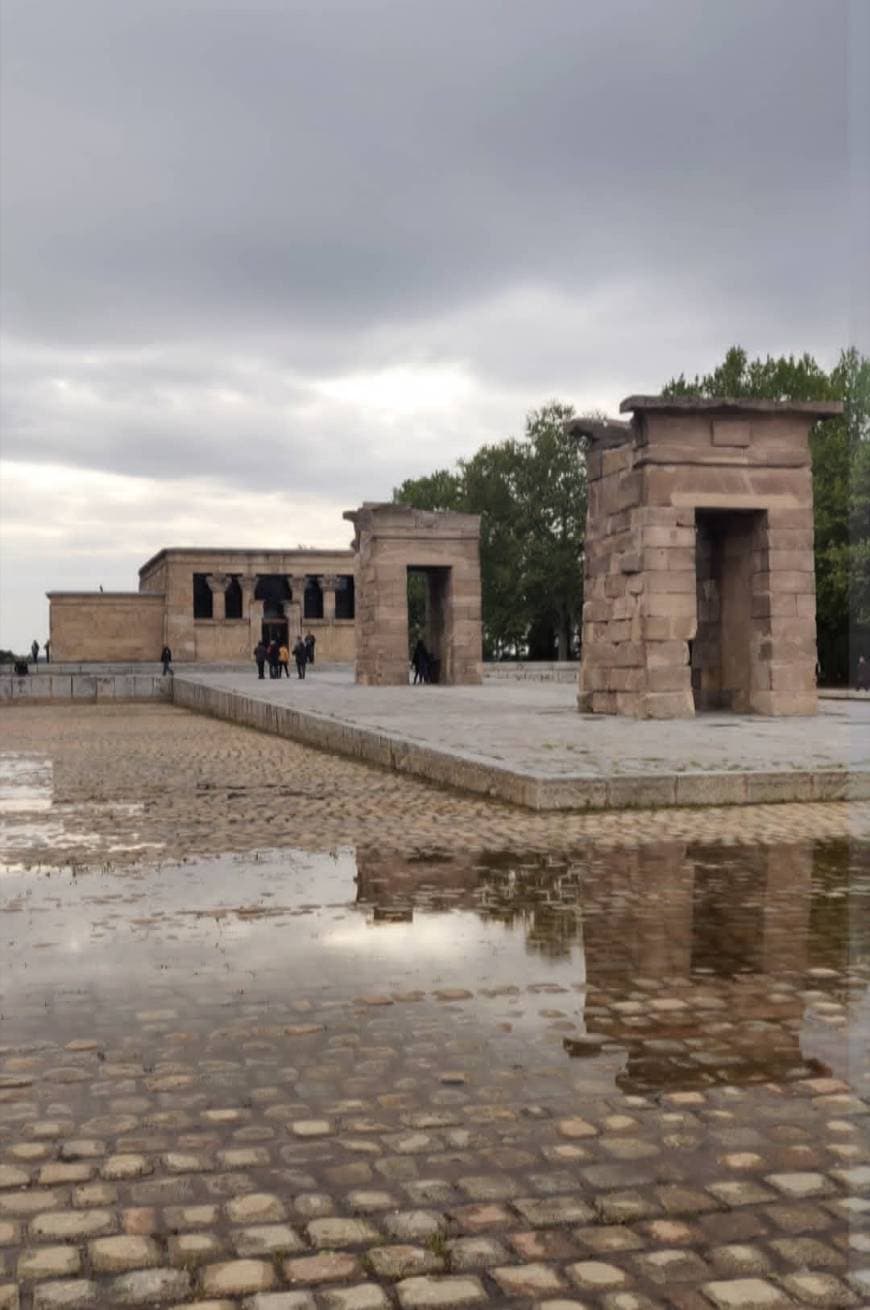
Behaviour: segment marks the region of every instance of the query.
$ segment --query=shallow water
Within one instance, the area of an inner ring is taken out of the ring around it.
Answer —
[[[674,842],[616,851],[590,848],[568,855],[492,854],[396,856],[348,849],[319,854],[288,850],[123,870],[85,872],[8,870],[0,882],[3,1039],[45,1037],[85,1015],[107,1036],[123,1031],[131,1013],[165,1004],[198,1014],[241,998],[265,1007],[299,1001],[315,1009],[340,1003],[386,1004],[400,996],[462,1003],[465,1018],[498,1046],[508,1033],[599,1077],[605,1063],[616,1086],[637,1091],[794,1078],[824,1070],[844,1075],[870,1034],[866,985],[870,976],[870,847],[842,843],[727,849]]]

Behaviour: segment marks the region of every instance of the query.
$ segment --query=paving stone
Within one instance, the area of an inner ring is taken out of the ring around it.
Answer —
[[[335,1204],[331,1196],[325,1193],[310,1192],[297,1195],[293,1202],[293,1208],[298,1215],[306,1219],[329,1216],[335,1214]]]
[[[501,1204],[477,1204],[472,1206],[461,1207],[453,1211],[453,1217],[462,1229],[473,1232],[484,1230],[490,1228],[508,1227],[515,1223],[515,1217]]]
[[[480,1303],[487,1301],[487,1295],[479,1279],[471,1276],[445,1276],[439,1277],[430,1275],[405,1279],[396,1286],[396,1291],[402,1310],[427,1310],[440,1307],[450,1308]]]
[[[801,1200],[812,1197],[829,1195],[837,1191],[832,1182],[822,1174],[811,1172],[794,1172],[790,1173],[770,1174],[765,1176],[765,1181],[783,1195],[796,1200]]]
[[[707,1189],[716,1199],[730,1207],[761,1204],[774,1199],[775,1193],[758,1183],[748,1180],[726,1180],[708,1184]]]
[[[231,1223],[246,1225],[283,1220],[286,1216],[284,1204],[276,1195],[263,1193],[254,1193],[235,1197],[226,1203],[226,1213]]]
[[[288,1282],[321,1284],[330,1281],[344,1281],[359,1276],[360,1266],[356,1257],[345,1253],[324,1252],[319,1254],[287,1260],[283,1264],[284,1275]]]
[[[323,1248],[358,1246],[367,1245],[381,1240],[381,1234],[371,1224],[359,1219],[324,1218],[310,1221],[306,1228],[307,1235],[312,1245]]]
[[[761,1248],[744,1244],[735,1243],[714,1247],[708,1255],[717,1272],[736,1275],[763,1274],[770,1272],[772,1263]]]
[[[185,1207],[168,1207],[164,1212],[166,1223],[170,1229],[181,1230],[193,1228],[209,1227],[216,1224],[219,1212],[218,1207],[214,1205],[201,1205]]]
[[[114,1278],[108,1286],[111,1304],[119,1306],[161,1304],[187,1298],[190,1291],[190,1275],[185,1271],[170,1269],[149,1269],[136,1271]]]
[[[821,1307],[825,1310],[830,1307],[858,1306],[858,1297],[838,1278],[830,1274],[805,1272],[785,1276],[782,1281],[785,1289],[803,1304]]]
[[[593,1125],[578,1117],[570,1117],[559,1120],[558,1131],[564,1136],[570,1139],[582,1138],[596,1136],[598,1131]]]
[[[17,1276],[19,1280],[40,1280],[70,1276],[79,1273],[81,1261],[78,1249],[70,1246],[48,1246],[25,1251],[19,1258],[17,1264]]]
[[[443,1258],[430,1248],[421,1247],[408,1244],[393,1244],[389,1245],[370,1247],[366,1258],[372,1269],[378,1277],[396,1280],[419,1274],[442,1271],[444,1264]]]
[[[670,1286],[674,1283],[697,1282],[709,1276],[710,1269],[695,1253],[687,1250],[671,1248],[635,1256],[632,1263],[641,1275],[650,1281],[663,1286]]]
[[[421,1241],[434,1236],[443,1231],[446,1225],[443,1216],[433,1211],[422,1210],[402,1211],[384,1217],[383,1222],[385,1230],[393,1237],[408,1242]]]
[[[645,1243],[643,1238],[629,1228],[618,1225],[600,1225],[589,1227],[582,1227],[574,1230],[574,1236],[581,1245],[596,1253],[643,1250]]]
[[[398,1208],[396,1198],[394,1194],[386,1191],[357,1189],[348,1193],[347,1202],[350,1209],[365,1213],[376,1211],[394,1209]]]
[[[68,1163],[55,1163],[43,1165],[39,1172],[38,1179],[40,1185],[50,1186],[84,1182],[91,1178],[96,1168],[95,1164],[86,1162]]]
[[[59,1207],[63,1202],[62,1194],[48,1190],[32,1190],[34,1191],[9,1192],[0,1194],[0,1216],[22,1217],[35,1214],[41,1211]]]
[[[531,1263],[523,1265],[498,1267],[490,1270],[492,1278],[498,1283],[506,1296],[530,1296],[545,1295],[563,1290],[565,1285],[557,1271],[551,1266],[540,1263]]]
[[[135,1269],[144,1269],[159,1266],[161,1259],[160,1249],[152,1238],[137,1236],[115,1236],[95,1239],[89,1243],[88,1249],[90,1262],[94,1271],[100,1273],[119,1273]]]
[[[224,1251],[223,1240],[213,1233],[193,1232],[179,1234],[168,1239],[168,1253],[171,1264],[185,1268],[192,1268],[218,1260]]]
[[[567,1274],[582,1290],[592,1292],[602,1292],[624,1287],[629,1281],[627,1274],[620,1268],[612,1264],[598,1261],[582,1261],[568,1266]]]
[[[541,1198],[517,1198],[511,1204],[532,1226],[542,1226],[572,1224],[588,1222],[594,1218],[594,1210],[578,1195]]]
[[[200,1270],[199,1279],[201,1290],[208,1295],[227,1296],[239,1296],[248,1293],[266,1292],[276,1285],[277,1278],[274,1267],[270,1262],[252,1259],[241,1259],[207,1266]]]
[[[654,1199],[637,1191],[625,1190],[604,1193],[596,1196],[594,1203],[600,1217],[607,1223],[628,1223],[658,1215],[661,1211],[661,1207]]]
[[[718,1310],[775,1310],[789,1305],[788,1299],[769,1281],[757,1278],[742,1278],[733,1280],[711,1282],[703,1285],[703,1291]]]
[[[845,1265],[845,1257],[827,1244],[813,1238],[799,1237],[772,1240],[769,1244],[771,1249],[789,1264],[801,1267],[826,1269],[841,1268]]]
[[[301,1291],[261,1293],[245,1299],[243,1303],[244,1310],[315,1310],[315,1298],[309,1291]]]
[[[90,1310],[100,1304],[100,1289],[95,1282],[84,1279],[50,1281],[34,1287],[33,1300],[33,1310]]]
[[[0,1220],[0,1247],[11,1246],[17,1244],[20,1239],[20,1224],[10,1220]]]
[[[348,1288],[325,1290],[319,1295],[325,1310],[387,1310],[391,1304],[384,1291],[375,1283],[361,1283]]]
[[[18,1286],[14,1284],[0,1283],[0,1310],[19,1310],[20,1303]]]
[[[92,1182],[72,1188],[72,1202],[75,1207],[80,1208],[95,1207],[100,1208],[112,1205],[117,1201],[117,1190],[115,1186],[109,1183]]]
[[[94,1237],[114,1232],[118,1225],[116,1216],[108,1210],[95,1209],[78,1211],[58,1211],[39,1215],[31,1221],[30,1228],[31,1235],[38,1238],[68,1240],[78,1238]]]
[[[455,1238],[446,1243],[451,1269],[459,1272],[480,1268],[487,1268],[505,1263],[509,1258],[509,1253],[502,1243],[492,1238],[480,1237]]]
[[[139,1154],[117,1154],[109,1156],[103,1163],[100,1171],[103,1178],[109,1180],[122,1180],[144,1176],[152,1172],[153,1164],[146,1156]]]
[[[266,1255],[288,1255],[305,1249],[303,1241],[289,1225],[265,1225],[249,1227],[231,1233],[231,1240],[237,1254],[242,1257]]]

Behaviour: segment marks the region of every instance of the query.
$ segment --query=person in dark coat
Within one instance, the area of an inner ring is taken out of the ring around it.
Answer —
[[[280,678],[279,651],[279,645],[276,639],[269,642],[268,651],[268,659],[270,670],[270,678]]]
[[[313,665],[315,658],[315,649],[316,639],[310,631],[305,637],[304,642],[306,653],[306,663]]]
[[[869,664],[862,653],[858,660],[856,675],[856,689],[859,691],[865,691],[870,690],[870,662]]]
[[[307,659],[306,645],[301,636],[297,640],[293,648],[293,654],[296,663],[298,678],[305,680],[305,670]]]
[[[413,651],[411,663],[414,670],[413,685],[422,684],[428,681],[429,667],[429,655],[422,638],[418,638]]]
[[[164,645],[161,652],[161,659],[163,667],[163,675],[166,676],[172,672],[171,667],[172,653],[168,645]]]
[[[38,655],[40,647],[38,641],[34,639],[31,646],[31,650],[32,658],[34,663],[38,663]]]
[[[264,679],[264,671],[267,655],[267,649],[261,638],[254,650],[254,657],[258,672],[258,679]]]

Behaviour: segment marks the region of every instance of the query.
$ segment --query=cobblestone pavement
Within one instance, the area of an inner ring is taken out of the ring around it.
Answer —
[[[870,847],[847,837],[866,823],[866,807],[768,807],[762,810],[544,818],[477,802],[168,708],[4,711],[8,757],[0,818],[10,838],[0,882],[0,1310],[199,1305],[200,1310],[403,1310],[439,1306],[709,1310],[870,1304]]]
[[[258,680],[253,672],[208,671],[202,668],[189,675],[195,682],[311,711],[344,722],[446,750],[457,756],[551,777],[576,774],[593,776],[736,770],[777,771],[843,768],[870,770],[870,701],[821,700],[817,716],[793,718],[709,713],[692,720],[647,721],[577,714],[575,686],[568,684],[522,681],[485,682],[482,686],[356,687],[349,667],[318,670],[318,666],[306,680]]]
[[[624,845],[672,837],[727,842],[786,841],[801,837],[870,836],[870,803],[766,806],[580,814],[536,814],[446,790],[286,741],[163,705],[9,707],[2,711],[4,757],[0,757],[0,778],[8,788],[0,803],[5,818],[0,841],[6,860],[50,865],[135,862],[144,856],[169,858],[289,845],[321,851],[342,844],[408,848],[550,849],[570,847],[587,840]]]

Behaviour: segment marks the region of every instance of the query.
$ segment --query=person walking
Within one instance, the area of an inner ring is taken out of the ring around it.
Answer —
[[[278,641],[274,639],[270,641],[268,648],[268,659],[270,671],[270,679],[277,679],[280,675],[280,670],[278,661],[279,653]]]
[[[304,680],[307,657],[306,646],[304,641],[300,635],[297,640],[293,648],[293,653],[296,664],[298,678]]]
[[[313,634],[310,632],[305,636],[304,643],[306,651],[306,663],[313,665],[315,660],[315,648],[316,640]]]
[[[50,639],[46,639],[44,643],[44,647],[45,657],[46,663],[50,663]]]
[[[163,669],[163,675],[166,676],[172,673],[171,665],[172,655],[171,650],[167,644],[162,649],[160,658],[161,658]]]
[[[857,691],[866,691],[870,690],[870,662],[869,664],[862,653],[859,657],[857,665],[855,686]]]
[[[282,670],[286,675],[289,680],[289,652],[286,643],[282,643],[279,648],[279,671],[278,675],[280,680]]]
[[[261,638],[255,647],[254,652],[254,657],[258,672],[258,679],[264,680],[264,672],[267,655],[267,649]]]
[[[38,663],[38,656],[40,647],[38,641],[34,639],[31,646],[32,659],[34,663]]]

